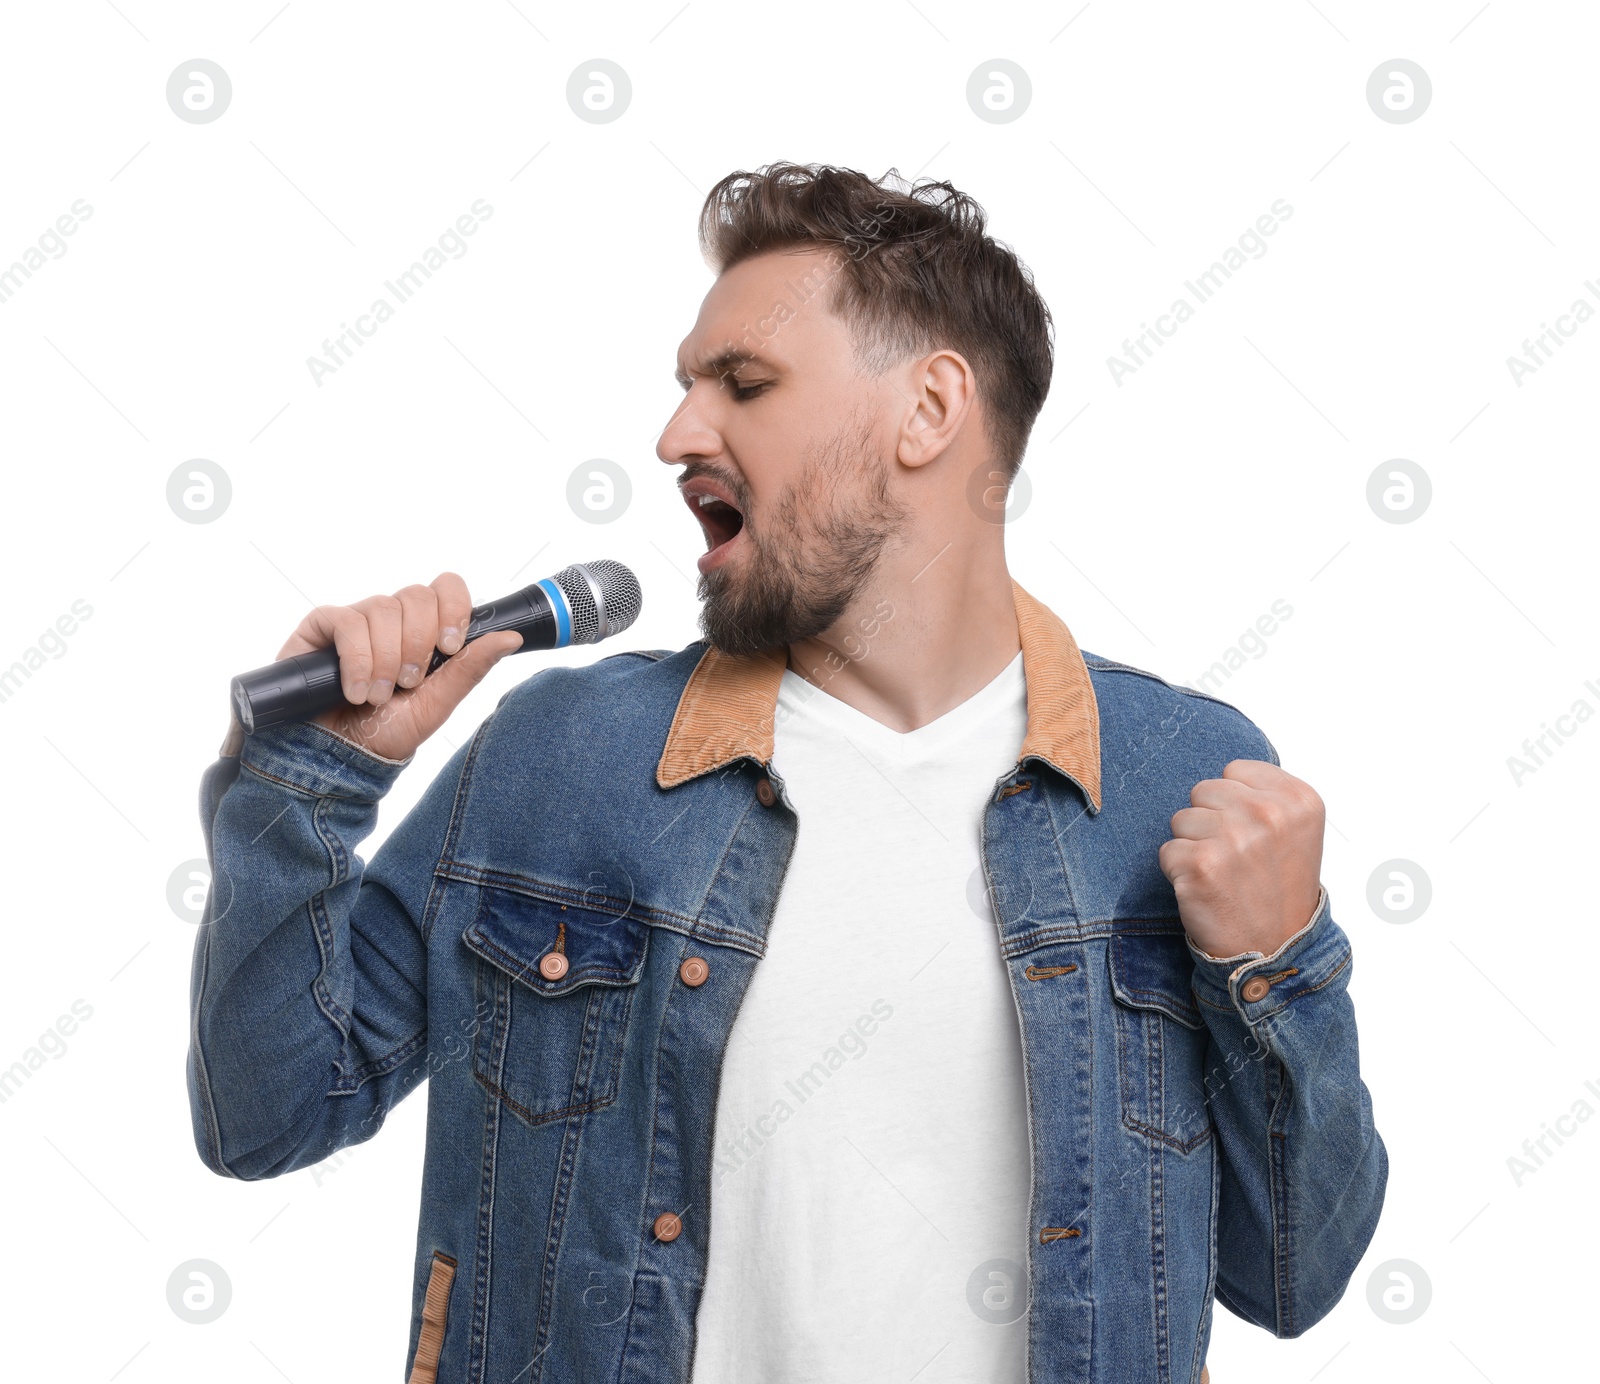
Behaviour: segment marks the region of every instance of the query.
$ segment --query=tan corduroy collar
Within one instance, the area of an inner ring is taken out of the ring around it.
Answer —
[[[707,647],[681,695],[657,769],[659,786],[668,789],[747,756],[765,765],[773,753],[775,705],[786,662],[786,651],[779,647],[752,655],[730,655]],[[1080,650],[1064,621],[1012,581],[1027,693],[1027,731],[1016,762],[1036,756],[1075,782],[1098,813],[1101,803],[1098,703]]]

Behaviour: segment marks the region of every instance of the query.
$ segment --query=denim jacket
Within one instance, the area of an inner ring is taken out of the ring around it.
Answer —
[[[735,658],[699,644],[538,671],[509,692],[369,861],[355,853],[402,767],[309,723],[232,736],[203,778],[201,804],[213,880],[193,960],[188,1083],[198,1154],[216,1174],[254,1180],[304,1168],[375,1134],[392,1106],[427,1079],[427,1131],[407,1378],[456,1384],[685,1384],[709,1249],[715,1095],[729,1029],[764,949],[799,820],[770,762],[784,651]],[[1027,1332],[1028,1384],[1194,1384],[1201,1377],[1215,1301],[1283,1338],[1302,1334],[1338,1302],[1376,1227],[1388,1162],[1359,1070],[1349,944],[1321,890],[1314,916],[1274,953],[1211,958],[1189,942],[1157,853],[1192,786],[1237,757],[1279,761],[1270,741],[1233,706],[1081,651],[1054,613],[1015,586],[1027,695],[1027,736],[983,808],[981,857],[1023,1043],[1031,1165]]]

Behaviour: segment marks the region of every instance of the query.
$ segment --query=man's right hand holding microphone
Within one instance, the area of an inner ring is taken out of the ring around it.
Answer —
[[[341,687],[348,704],[316,715],[311,721],[370,752],[390,760],[405,760],[446,721],[456,707],[502,657],[519,649],[523,638],[513,629],[489,633],[463,644],[473,606],[464,580],[454,572],[443,572],[429,585],[412,584],[390,595],[374,595],[348,606],[318,606],[308,613],[275,656],[282,659],[334,645],[339,657]],[[435,648],[450,657],[430,676],[425,675]]]

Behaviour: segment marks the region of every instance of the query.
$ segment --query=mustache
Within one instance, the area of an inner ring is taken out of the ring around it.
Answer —
[[[691,462],[685,464],[684,469],[675,480],[680,490],[691,481],[703,477],[718,481],[725,485],[733,495],[740,509],[748,519],[751,500],[749,489],[742,474],[737,469],[706,462]]]

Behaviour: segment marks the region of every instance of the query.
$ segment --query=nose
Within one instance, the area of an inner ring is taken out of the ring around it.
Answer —
[[[696,381],[667,422],[657,441],[656,454],[661,461],[670,465],[683,464],[693,459],[716,457],[721,454],[721,436],[705,416],[699,397],[708,386],[706,381]]]

